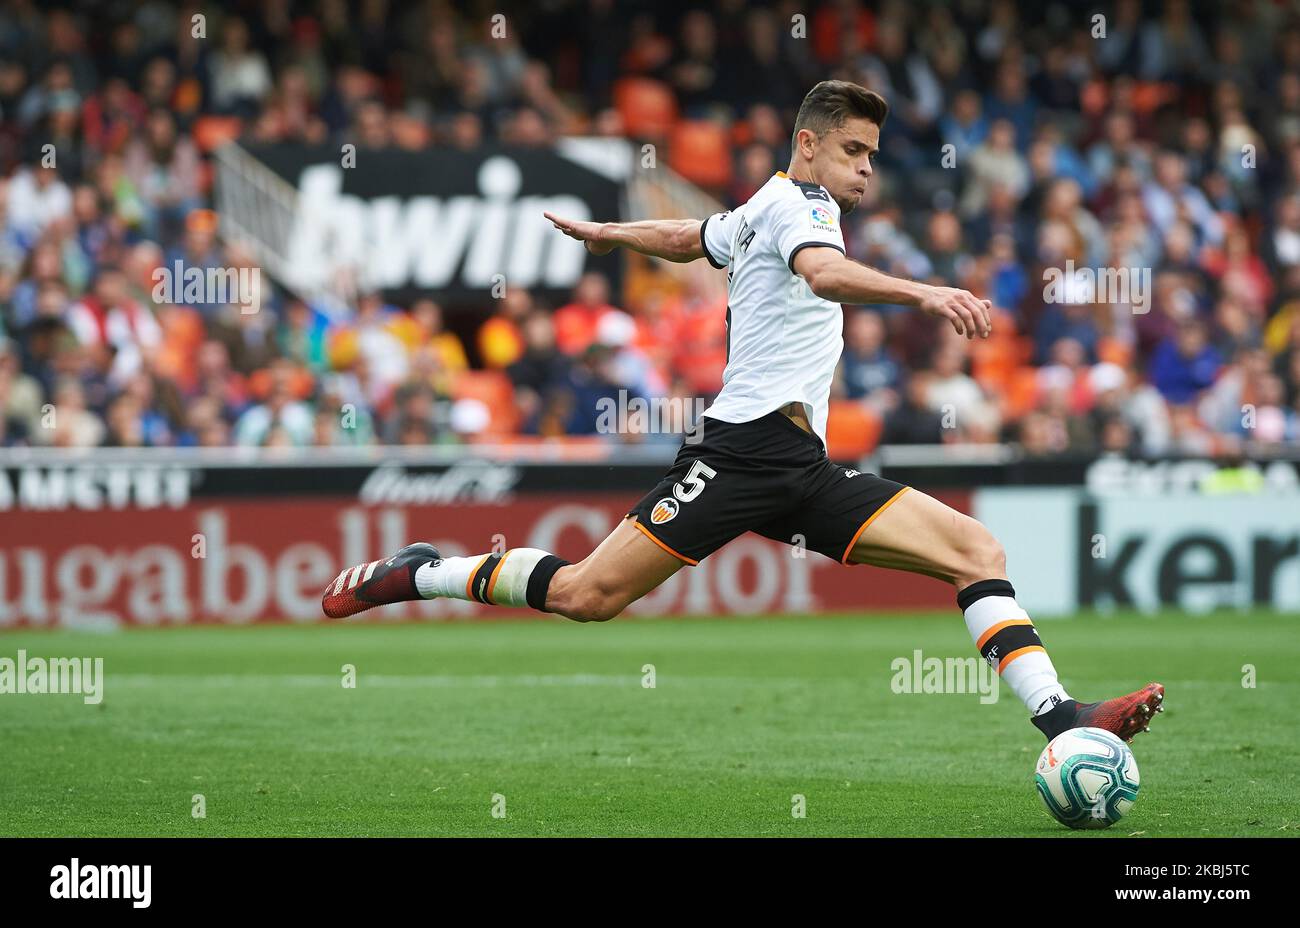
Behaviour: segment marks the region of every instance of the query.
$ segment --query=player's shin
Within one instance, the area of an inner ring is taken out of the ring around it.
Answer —
[[[1008,580],[992,579],[972,584],[958,593],[958,604],[963,611],[968,629],[981,654],[999,673],[1002,679],[1036,716],[1045,713],[1070,698],[1058,681],[1056,670],[1030,618],[1016,601],[1013,587]]]
[[[420,595],[426,599],[438,597],[459,599],[493,605],[529,607],[545,612],[546,593],[551,580],[558,569],[570,563],[541,549],[515,548],[504,552],[468,557],[448,557],[423,565],[415,573],[415,585]]]

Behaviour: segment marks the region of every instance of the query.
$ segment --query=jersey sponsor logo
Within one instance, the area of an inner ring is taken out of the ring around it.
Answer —
[[[651,513],[651,522],[654,524],[662,524],[672,520],[678,513],[680,509],[680,505],[674,498],[666,497],[656,503]]]
[[[820,206],[813,206],[810,210],[810,214],[811,226],[814,231],[819,231],[823,230],[827,231],[835,229],[835,220],[831,211],[824,207]]]

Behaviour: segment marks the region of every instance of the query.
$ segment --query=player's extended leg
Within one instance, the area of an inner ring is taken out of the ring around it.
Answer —
[[[470,557],[442,558],[433,546],[421,543],[408,545],[386,560],[369,562],[344,570],[325,590],[321,603],[327,616],[338,619],[384,604],[440,597],[475,601],[489,605],[528,606],[583,622],[608,620],[671,577],[684,563],[637,528],[632,518],[624,519],[590,555],[575,565],[539,549],[520,548]]]
[[[1060,684],[1053,664],[1027,613],[1016,603],[1014,590],[1007,577],[1004,548],[981,523],[916,490],[908,490],[874,515],[861,530],[850,551],[848,562],[900,569],[929,575],[953,584],[969,631],[983,657],[996,667],[1004,680],[1032,711],[1034,724],[1049,738],[1074,727],[1101,727],[1127,740],[1147,727],[1154,713],[1162,711],[1163,686],[1153,683],[1127,696],[1092,704],[1081,704],[1070,698]]]

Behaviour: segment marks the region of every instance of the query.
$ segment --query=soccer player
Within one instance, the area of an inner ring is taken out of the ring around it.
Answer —
[[[575,565],[541,549],[520,548],[470,557],[442,557],[429,543],[410,544],[387,559],[346,568],[325,591],[322,605],[328,617],[344,617],[381,604],[442,596],[505,606],[528,606],[583,622],[609,620],[687,565],[692,566],[747,530],[788,544],[801,535],[807,547],[846,565],[867,564],[922,573],[952,584],[974,644],[1031,711],[1033,722],[1049,739],[1070,728],[1095,725],[1129,741],[1162,708],[1163,686],[1154,682],[1126,696],[1088,705],[1069,698],[1029,617],[1015,599],[1002,547],[983,525],[913,488],[831,464],[825,449],[829,391],[842,348],[842,304],[901,304],[947,320],[965,338],[987,337],[991,330],[990,304],[961,289],[931,286],[887,275],[846,257],[840,217],[858,206],[870,179],[888,109],[883,97],[851,82],[824,80],[807,93],[796,118],[791,161],[742,206],[704,219],[607,223],[576,221],[546,214],[555,227],[599,256],[621,247],[680,263],[704,258],[728,275],[728,354],[722,391],[684,442],[671,469],[592,553]]]

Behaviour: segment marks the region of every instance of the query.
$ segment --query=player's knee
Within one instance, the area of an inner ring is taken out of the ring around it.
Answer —
[[[1005,577],[1006,565],[1005,552],[1001,544],[983,524],[971,517],[964,517],[960,523],[957,541],[958,562],[955,566],[955,579],[959,585],[972,583],[980,580]]]

